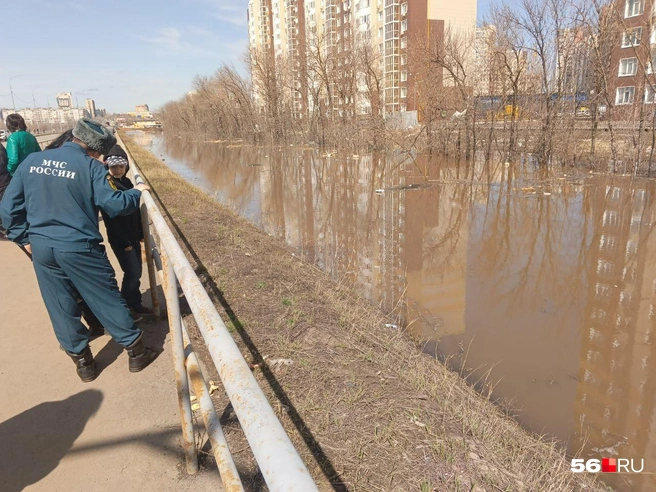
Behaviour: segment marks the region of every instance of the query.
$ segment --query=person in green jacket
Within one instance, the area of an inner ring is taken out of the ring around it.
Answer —
[[[7,153],[8,157],[7,170],[12,177],[21,162],[30,154],[34,152],[40,152],[41,148],[36,139],[32,134],[27,131],[26,123],[21,115],[13,113],[7,116],[6,121],[6,126],[9,131],[12,132],[7,141]]]

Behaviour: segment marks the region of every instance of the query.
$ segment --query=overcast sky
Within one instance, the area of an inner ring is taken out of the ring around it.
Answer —
[[[33,94],[38,107],[55,106],[54,94],[71,91],[82,107],[86,98],[94,99],[97,107],[104,107],[110,112],[131,112],[136,104],[146,104],[155,109],[170,100],[179,98],[191,88],[193,78],[196,74],[211,75],[222,63],[233,64],[243,73],[242,56],[247,47],[248,37],[246,18],[247,0],[24,0],[2,2],[2,49],[0,53],[0,107],[12,108],[9,85],[10,77],[17,109],[33,105]],[[493,0],[478,0],[479,18],[483,17]]]

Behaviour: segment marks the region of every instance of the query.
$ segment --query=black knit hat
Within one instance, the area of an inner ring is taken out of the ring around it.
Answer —
[[[88,118],[82,118],[77,121],[77,123],[73,131],[73,136],[81,141],[91,149],[104,154],[108,152],[116,143],[116,138],[102,125]]]
[[[112,147],[104,157],[104,161],[107,166],[111,166],[118,163],[122,164],[125,163],[126,167],[126,173],[130,170],[129,161],[126,151],[119,145],[117,144]]]
[[[105,154],[105,158],[116,155],[116,156],[120,156],[128,160],[128,158],[127,154],[123,148],[120,145],[116,144]]]

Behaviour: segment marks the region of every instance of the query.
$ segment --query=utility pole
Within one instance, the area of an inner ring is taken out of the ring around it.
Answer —
[[[13,90],[11,83],[11,81],[15,78],[23,76],[24,75],[17,75],[10,78],[9,81],[10,92],[12,100],[12,104],[14,113],[16,112]]]

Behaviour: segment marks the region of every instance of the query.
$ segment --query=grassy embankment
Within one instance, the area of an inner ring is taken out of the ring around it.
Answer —
[[[385,316],[348,288],[331,281],[320,270],[295,258],[281,240],[267,235],[170,171],[161,161],[123,136],[127,145],[187,246],[187,253],[247,359],[253,364],[254,373],[321,490],[384,491],[479,490],[593,490],[600,486],[570,471],[570,465],[556,443],[527,433],[519,425],[440,362],[424,354],[406,334],[385,327]],[[235,418],[226,417],[226,435],[249,489],[256,489],[258,480],[254,464]],[[216,399],[220,413],[225,406],[224,396]],[[292,364],[274,363],[278,359],[291,359]],[[199,348],[200,356],[207,361],[207,354]]]

